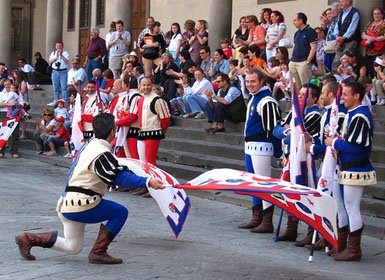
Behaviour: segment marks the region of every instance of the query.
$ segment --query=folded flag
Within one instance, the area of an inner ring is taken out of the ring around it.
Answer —
[[[17,126],[20,117],[18,115],[17,117],[9,119],[6,119],[0,120],[0,149],[2,149],[5,147],[8,140]]]

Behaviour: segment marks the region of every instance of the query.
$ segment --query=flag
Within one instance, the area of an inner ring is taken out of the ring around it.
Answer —
[[[176,238],[177,238],[182,230],[191,206],[189,198],[184,190],[170,187],[165,187],[167,188],[157,190],[150,188],[148,188],[150,194],[155,199],[163,214],[170,226]],[[143,162],[144,161],[128,158],[118,158],[119,163],[124,166],[126,166],[135,174],[139,176],[148,176],[161,179],[165,185],[174,186],[180,183],[171,175],[159,168],[149,163]]]
[[[72,132],[70,140],[70,144],[71,154],[72,159],[75,157],[83,143],[85,142],[85,140],[83,136],[83,128],[82,121],[81,117],[82,111],[81,97],[80,90],[78,90],[78,94],[76,95],[74,112],[73,116],[72,125]]]
[[[324,157],[322,168],[321,175],[318,181],[317,190],[331,194],[333,187],[335,170],[336,170],[337,159],[337,155],[336,151],[332,150],[331,146],[327,146]],[[328,136],[332,137],[336,135],[338,126],[339,112],[339,103],[341,87],[339,88],[331,108],[330,118],[328,128],[329,126],[329,131]]]
[[[104,111],[103,104],[101,97],[100,91],[98,83],[96,83],[96,86],[97,100],[98,103],[97,104],[99,113],[102,113]]]
[[[8,140],[17,126],[20,117],[18,116],[14,118],[0,120],[0,149],[2,149],[5,147]]]
[[[337,210],[336,201],[329,195],[311,188],[289,182],[241,171],[230,169],[213,169],[184,184],[176,185],[178,189],[221,191],[233,191],[237,194],[257,197],[272,203],[313,227],[324,236],[327,241],[334,246],[337,246],[337,236],[336,213]]]

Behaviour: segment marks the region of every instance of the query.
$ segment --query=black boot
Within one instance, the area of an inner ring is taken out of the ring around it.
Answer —
[[[238,226],[238,228],[247,229],[251,229],[256,227],[260,225],[262,221],[263,216],[262,203],[259,204],[252,207],[252,216],[251,220],[247,223],[242,224]]]
[[[37,258],[30,253],[32,247],[36,246],[44,248],[51,248],[54,244],[56,242],[57,236],[57,231],[53,231],[55,232],[37,233],[24,233],[20,234],[15,237],[15,241],[19,248],[20,254],[22,257],[28,260],[34,260]]]
[[[113,257],[108,254],[107,251],[109,244],[113,241],[114,237],[113,233],[105,226],[101,223],[99,233],[96,241],[89,255],[89,261],[90,263],[101,264],[118,264],[122,263],[122,259]]]

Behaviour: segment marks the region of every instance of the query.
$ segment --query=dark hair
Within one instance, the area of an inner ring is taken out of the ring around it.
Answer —
[[[117,20],[116,22],[116,26],[118,24],[122,24],[120,25],[124,26],[124,22],[121,20]]]
[[[152,32],[155,27],[160,27],[161,26],[160,22],[156,21],[154,21],[149,27],[149,28]]]
[[[144,72],[143,68],[141,66],[137,66],[133,68],[135,69],[134,70],[139,72],[141,74],[145,73]]]
[[[340,85],[335,81],[331,81],[329,82],[325,85],[327,89],[327,93],[332,92],[335,97],[338,91],[338,89]]]
[[[211,53],[211,50],[209,46],[207,45],[203,46],[199,49],[206,51],[205,52]]]
[[[222,73],[218,73],[216,77],[221,77],[222,81],[226,81],[229,86],[231,83],[229,76],[227,74],[220,72]]]
[[[246,19],[250,21],[248,22],[252,22],[256,25],[260,24],[259,23],[258,18],[254,15],[249,15],[245,18],[248,18]]]
[[[103,139],[107,139],[113,129],[115,129],[115,123],[114,116],[111,114],[105,113],[101,113],[94,117],[94,120],[92,121],[92,125],[95,137],[96,138]]]
[[[41,53],[39,52],[35,52],[34,56],[36,57],[39,56],[37,57],[42,57]]]
[[[103,71],[102,76],[103,74],[103,78],[104,77],[111,79],[114,77],[112,71],[109,69],[105,69],[107,70]]]
[[[305,14],[301,12],[300,12],[298,13],[297,14],[297,18],[301,20],[302,20],[303,24],[307,24],[307,18],[306,14]]]
[[[25,58],[20,57],[18,60],[22,62],[26,63],[26,62]]]
[[[187,31],[194,32],[195,25],[195,21],[191,20],[186,20],[184,24],[184,28],[185,27]]]
[[[190,54],[188,50],[183,50],[180,52],[180,56],[182,56],[186,61],[191,59],[191,58]]]
[[[137,77],[135,77],[131,75],[124,75],[122,80],[125,85],[130,87],[130,89],[137,89],[138,87],[138,82],[136,78]]]
[[[86,83],[89,84],[91,84],[96,85],[96,81],[92,80],[90,80]]]
[[[349,87],[351,90],[352,95],[359,94],[359,100],[362,101],[365,95],[365,90],[363,86],[359,83],[355,82],[349,82],[351,83],[346,83],[344,87]]]
[[[322,78],[322,82],[327,82],[325,83],[333,82],[337,82],[337,81],[336,77],[332,74],[328,74],[326,75]]]
[[[239,62],[237,59],[232,59],[230,62],[230,64],[236,67],[238,66]]]
[[[270,57],[268,61],[270,63],[271,63],[272,66],[275,67],[280,65],[279,61],[273,56],[274,57]]]
[[[255,68],[252,68],[248,70],[247,75],[257,74],[255,75],[257,75],[259,80],[264,81],[266,80],[266,76],[263,73],[263,72]]]
[[[256,57],[259,58],[261,54],[261,50],[260,50],[259,46],[255,45],[253,45],[249,47],[248,50],[249,51],[252,53],[255,53]]]
[[[244,46],[242,46],[238,51],[243,54],[246,55],[247,55],[248,51],[248,47]]]
[[[264,18],[264,13],[266,13],[266,11],[269,15],[269,19],[272,12],[272,9],[268,8],[264,8],[263,10],[262,8],[260,20],[261,23],[265,23],[265,24],[267,23],[265,19]]]
[[[216,49],[215,52],[217,52],[221,57],[222,55],[222,59],[226,59],[226,57],[222,49]]]
[[[312,98],[316,98],[315,104],[316,103],[317,103],[320,96],[321,90],[320,88],[312,84],[305,84],[301,87],[306,88],[310,89],[309,90],[309,94],[310,94]]]
[[[172,37],[174,37],[178,35],[179,34],[181,34],[181,29],[179,23],[175,22],[171,24],[171,28],[172,26],[176,26],[177,27],[177,31],[175,35],[172,35]],[[171,34],[173,34],[172,31],[172,27],[170,30]]]
[[[274,13],[277,17],[278,15],[278,23],[280,23],[284,22],[284,18],[283,14],[279,11],[277,10],[273,10],[271,14],[272,14]]]

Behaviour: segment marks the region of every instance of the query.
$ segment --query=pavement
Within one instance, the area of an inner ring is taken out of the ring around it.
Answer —
[[[88,253],[97,235],[99,225],[87,225],[84,250],[78,255],[69,255],[49,249],[33,248],[32,253],[37,256],[37,261],[27,261],[21,258],[14,242],[14,235],[24,231],[31,231],[35,232],[57,230],[62,236],[62,226],[55,212],[56,201],[64,186],[68,168],[41,160],[48,157],[26,158],[22,150],[23,158],[17,159],[6,158],[0,160],[2,179],[0,183],[0,267],[0,279],[347,279],[384,279],[385,271],[385,241],[367,236],[362,237],[363,257],[362,262],[336,262],[322,252],[315,252],[313,263],[308,263],[308,253],[306,249],[294,247],[292,243],[280,242],[273,242],[271,234],[254,234],[246,230],[236,229],[239,223],[249,218],[249,210],[244,207],[196,196],[190,193],[192,207],[188,218],[180,237],[175,239],[154,200],[137,197],[124,193],[111,192],[107,194],[106,198],[122,203],[129,208],[130,214],[125,226],[111,245],[109,251],[111,255],[123,258],[124,264],[114,266],[89,264],[87,259]],[[302,237],[307,227],[301,223],[300,230]]]

